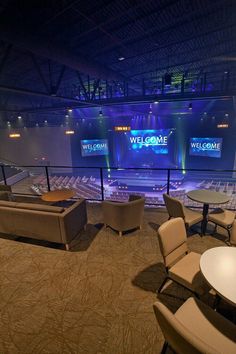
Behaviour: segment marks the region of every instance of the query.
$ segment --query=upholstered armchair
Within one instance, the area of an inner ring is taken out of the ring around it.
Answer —
[[[119,232],[119,236],[122,236],[122,232],[136,228],[141,228],[143,216],[145,199],[143,198],[139,198],[135,200],[123,203],[108,201],[102,201],[102,207],[104,222],[105,226],[109,226]]]

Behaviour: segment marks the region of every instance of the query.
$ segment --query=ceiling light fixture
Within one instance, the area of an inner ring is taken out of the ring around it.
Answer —
[[[117,59],[120,61],[126,60],[125,59],[125,57],[122,56]]]
[[[9,138],[20,138],[21,135],[18,133],[11,133],[13,134],[9,134]]]

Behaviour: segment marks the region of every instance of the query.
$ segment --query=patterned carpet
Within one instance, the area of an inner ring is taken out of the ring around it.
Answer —
[[[145,211],[143,229],[127,233],[121,238],[110,228],[103,228],[100,204],[88,206],[89,226],[73,242],[71,252],[65,251],[59,246],[21,238],[16,241],[12,237],[0,236],[0,354],[7,354],[127,354],[159,354],[163,343],[163,337],[153,314],[152,305],[156,299],[155,291],[164,278],[164,271],[156,234],[157,226],[168,218],[164,210],[150,209]],[[159,297],[174,312],[190,294],[178,285],[170,284]],[[210,236],[201,237],[197,234],[188,237],[189,248],[200,253],[211,247],[224,245],[221,239]],[[210,295],[203,300],[211,304]]]

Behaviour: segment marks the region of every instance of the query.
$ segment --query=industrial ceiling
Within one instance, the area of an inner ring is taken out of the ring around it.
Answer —
[[[69,107],[84,107],[133,102],[150,102],[156,98],[160,100],[213,97],[232,97],[236,91],[236,0],[139,0],[85,0],[52,0],[42,1],[0,0],[0,110],[7,120],[10,114],[20,112],[34,113],[52,110],[56,112]]]

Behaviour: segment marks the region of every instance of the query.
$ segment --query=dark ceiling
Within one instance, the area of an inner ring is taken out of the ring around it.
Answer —
[[[31,111],[31,112],[89,105],[102,105],[107,101],[113,103],[118,100],[127,102],[133,98],[158,95],[187,93],[192,95],[197,93],[203,97],[207,92],[228,93],[233,94],[235,90],[236,64],[236,0],[230,0],[121,0],[113,1],[101,0],[71,1],[61,0],[36,0],[32,1],[0,0],[0,110],[6,114],[19,111]],[[171,75],[171,85],[166,90],[165,81],[165,74]]]

